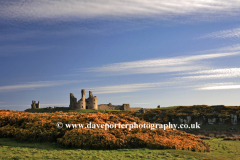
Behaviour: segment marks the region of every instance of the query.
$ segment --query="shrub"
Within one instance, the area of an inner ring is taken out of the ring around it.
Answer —
[[[57,142],[63,145],[71,147],[81,148],[100,149],[133,148],[145,147],[162,149],[166,148],[190,150],[195,151],[210,151],[210,146],[196,136],[190,134],[183,131],[167,129],[168,130],[158,129],[153,130],[147,129],[140,129],[140,128],[129,130],[128,128],[124,129],[89,129],[85,128],[79,129],[65,129],[67,128],[57,129],[56,124],[57,122],[61,122],[65,124],[87,124],[90,122],[93,124],[133,124],[135,121],[139,124],[147,123],[134,116],[134,112],[123,112],[115,114],[109,113],[72,113],[74,112],[66,113],[61,112],[49,113],[29,113],[25,112],[0,110],[0,137],[12,137],[22,141],[48,141]]]

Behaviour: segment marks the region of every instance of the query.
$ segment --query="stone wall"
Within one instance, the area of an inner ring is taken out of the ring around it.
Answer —
[[[40,108],[40,102],[39,100],[37,104],[36,101],[33,100],[31,106],[32,109],[35,109]]]
[[[108,104],[102,104],[98,105],[98,109],[101,110],[106,110],[104,109],[111,110],[130,110],[130,105],[129,104],[117,105],[113,105],[110,103]]]
[[[98,110],[97,99],[97,97],[95,96],[93,96],[91,91],[89,91],[89,98],[85,99],[85,91],[83,88],[81,91],[82,97],[78,102],[76,97],[75,99],[75,95],[74,97],[73,93],[70,93],[70,103],[69,107],[72,109],[91,109]]]
[[[71,94],[70,92],[70,103],[69,107],[72,109],[80,109],[81,107],[80,106],[81,100],[77,101],[77,97],[76,99],[75,97],[72,92]]]
[[[82,97],[78,102],[77,99],[73,94],[74,93],[70,93],[70,101],[69,108],[72,109],[83,109],[106,110],[106,109],[111,110],[129,110],[131,109],[129,104],[117,105],[112,105],[111,103],[107,104],[104,104],[98,105],[98,101],[96,96],[93,96],[92,92],[90,90],[89,93],[89,98],[85,99],[85,91],[83,88],[81,91]],[[32,108],[40,108],[40,100],[37,104],[36,101],[32,101]],[[138,109],[134,109],[137,110],[142,109],[140,108]],[[57,108],[56,106],[55,108]],[[50,109],[49,107],[48,109]],[[133,108],[132,110],[134,110]]]
[[[123,110],[130,110],[130,105],[128,104],[123,104]]]
[[[91,109],[98,110],[98,104],[97,106],[98,101],[97,103],[97,98],[95,95],[94,97],[91,91],[89,91],[89,97],[90,98],[86,99],[86,109]]]

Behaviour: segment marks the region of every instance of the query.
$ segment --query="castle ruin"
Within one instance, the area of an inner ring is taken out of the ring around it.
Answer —
[[[98,108],[101,110],[107,109],[110,110],[130,110],[130,105],[129,104],[117,105],[113,105],[110,103],[108,104],[102,104],[98,105]]]
[[[129,104],[117,105],[112,105],[111,103],[107,104],[102,104],[98,105],[97,102],[97,97],[93,95],[91,91],[89,91],[89,98],[85,99],[85,89],[82,89],[81,91],[82,97],[78,102],[77,99],[73,94],[74,93],[70,93],[70,103],[69,107],[72,109],[85,109],[102,110],[107,110],[105,109],[114,110],[130,110],[130,106]]]
[[[78,101],[77,102],[77,98],[74,97],[73,93],[70,93],[70,103],[69,107],[72,109],[91,109],[98,110],[97,99],[97,98],[95,95],[94,97],[91,91],[89,91],[89,98],[85,99],[85,90],[83,89],[81,90],[82,98]]]
[[[33,109],[37,109],[35,108],[39,109],[40,107],[40,102],[39,100],[37,104],[36,101],[32,100],[31,108]]]
[[[139,110],[142,108],[130,108],[130,106],[129,104],[117,105],[112,105],[111,103],[107,104],[102,104],[98,105],[98,101],[96,96],[93,96],[92,92],[90,90],[89,92],[89,96],[86,100],[85,95],[85,89],[82,89],[81,92],[81,99],[77,100],[73,94],[74,93],[70,93],[70,101],[69,108],[71,109],[84,109],[101,110]],[[40,108],[40,102],[39,100],[37,104],[36,101],[33,100],[31,106],[32,109],[35,109]],[[69,107],[60,107],[54,106],[54,108],[67,108]],[[48,107],[45,109],[53,109],[52,107]]]

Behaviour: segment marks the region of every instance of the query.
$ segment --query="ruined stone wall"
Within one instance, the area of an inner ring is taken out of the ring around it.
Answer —
[[[74,93],[70,93],[70,102],[69,106],[71,109],[75,109],[74,108],[77,102],[77,98],[74,98],[76,97],[72,94]]]
[[[113,105],[110,103],[108,104],[104,104],[98,105],[98,109],[101,110],[106,110],[104,109],[113,110],[129,110],[130,108],[129,104],[117,105]]]
[[[142,114],[149,112],[148,111],[148,109],[144,109],[142,108],[138,111]]]
[[[98,110],[97,99],[97,98],[95,95],[94,97],[91,91],[89,91],[89,97],[90,98],[86,99],[86,109],[91,109]]]
[[[75,99],[75,95],[74,97],[73,93],[70,93],[70,103],[69,107],[72,109],[86,109],[86,104],[85,95],[85,91],[83,88],[81,91],[82,97],[78,102],[76,97]]]
[[[69,107],[72,109],[80,109],[80,101],[77,102],[77,98],[74,98],[76,97],[72,94],[74,93],[70,93],[70,103]]]
[[[89,93],[89,98],[85,99],[85,90],[83,89],[81,90],[82,96],[82,98],[78,101],[77,102],[77,98],[74,97],[73,93],[70,93],[70,103],[69,107],[72,109],[86,109],[103,110],[107,109],[112,110],[130,110],[130,106],[129,104],[117,105],[112,105],[111,103],[107,104],[104,104],[98,105],[98,101],[96,96],[93,96],[92,92],[90,90]]]
[[[86,101],[86,109],[91,109],[98,110],[97,99],[97,97],[89,97]]]
[[[123,106],[121,105],[114,105],[114,109],[112,110],[124,110]]]
[[[82,98],[78,101],[77,102],[77,98],[74,97],[73,93],[70,93],[70,103],[69,107],[72,109],[91,109],[98,110],[97,99],[97,97],[92,95],[92,93],[93,92],[89,91],[89,98],[85,99],[85,90],[83,89],[81,90]]]
[[[108,109],[113,110],[114,108],[114,106],[108,106],[108,104],[100,104],[102,105],[98,105],[98,109],[100,110],[104,110]]]
[[[38,103],[36,107],[36,108],[40,108],[40,101],[38,101]]]
[[[130,105],[128,104],[123,104],[123,110],[130,110]]]
[[[40,108],[40,102],[39,100],[37,104],[36,101],[32,100],[31,108],[34,109],[36,109]]]

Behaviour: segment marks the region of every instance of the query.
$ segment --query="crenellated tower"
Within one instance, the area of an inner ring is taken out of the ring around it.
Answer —
[[[73,93],[70,93],[70,103],[69,107],[72,109],[89,109],[98,110],[97,97],[92,95],[92,93],[93,92],[89,91],[89,98],[86,99],[85,96],[85,89],[82,89],[81,92],[81,98],[78,102],[77,100],[78,99],[74,97]]]

